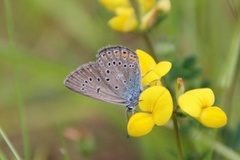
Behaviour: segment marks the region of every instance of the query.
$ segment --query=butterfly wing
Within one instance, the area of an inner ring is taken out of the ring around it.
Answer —
[[[101,75],[105,78],[105,82],[108,87],[117,95],[121,98],[126,100],[126,105],[131,108],[133,108],[137,103],[139,95],[141,91],[141,77],[139,63],[137,55],[132,51],[125,47],[119,46],[109,46],[107,47],[102,49],[98,52],[97,59],[96,63],[97,63],[101,72]]]
[[[115,104],[125,105],[126,101],[126,100],[120,97],[105,83],[105,79],[104,78],[101,74],[98,66],[95,62],[91,62],[89,63],[84,65],[78,68],[74,71],[66,78],[64,82],[65,86],[74,91],[81,94],[103,101]]]

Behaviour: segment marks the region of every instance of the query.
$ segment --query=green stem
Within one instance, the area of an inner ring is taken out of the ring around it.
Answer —
[[[139,2],[136,0],[130,0],[131,6],[133,7],[136,17],[138,24],[142,23],[141,22],[140,14],[139,7]]]
[[[179,160],[183,160],[183,154],[181,146],[180,135],[178,127],[177,117],[174,113],[173,118],[173,122],[175,133],[176,140],[178,153]]]
[[[239,55],[240,47],[240,17],[237,22],[236,27],[234,30],[231,42],[230,48],[227,55],[226,59],[224,63],[225,64],[221,72],[219,80],[220,80],[219,84],[223,91],[223,97],[225,97],[224,101],[222,101],[226,103],[223,105],[229,106],[229,102],[233,101],[227,97],[229,94],[233,93],[233,92],[236,87],[234,82],[237,78],[238,67],[240,62],[240,53]],[[233,97],[232,95],[231,99]]]
[[[16,159],[17,160],[21,160],[21,159],[18,154],[9,140],[4,132],[1,128],[0,126],[0,133],[3,138],[12,152]]]
[[[157,61],[156,56],[156,54],[153,46],[150,39],[148,34],[146,33],[142,33],[142,36],[144,40],[145,41],[147,46],[148,46],[149,50],[149,53],[153,58],[154,59]]]
[[[58,122],[57,124],[57,129],[59,136],[60,141],[62,148],[62,153],[64,157],[64,160],[69,160],[69,158],[70,160],[69,155],[67,151],[67,147],[64,137],[62,129],[60,124]]]
[[[13,23],[12,18],[12,14],[9,0],[4,0],[4,6],[5,16],[7,28],[7,32],[9,39],[10,45],[12,45],[11,47],[15,46],[14,45],[14,36],[15,38],[14,34]]]
[[[156,57],[156,56],[153,45],[152,44],[148,34],[147,33],[143,31],[141,34],[141,35],[146,43],[147,47],[148,45],[149,50],[149,54],[156,60],[157,60]],[[130,2],[131,4],[134,9],[136,17],[138,24],[141,24],[141,14],[139,8],[139,2],[136,0],[130,0]]]
[[[231,148],[227,146],[223,143],[219,142],[219,141],[212,137],[210,137],[195,129],[191,129],[191,133],[189,134],[195,143],[201,145],[203,147],[207,147],[213,149],[214,153],[217,153],[223,157],[223,159],[235,160],[239,160],[240,158],[240,156],[238,152],[232,148]],[[197,134],[199,136],[193,136]]]
[[[21,76],[19,76],[20,74],[18,70],[17,71],[19,63],[19,62],[13,59],[12,60],[13,64],[16,71],[15,74],[16,75],[15,82],[15,87],[17,99],[17,104],[20,116],[20,123],[22,136],[23,142],[24,159],[27,160],[31,159],[30,158],[29,155],[30,155],[28,134],[27,133],[26,118],[25,111],[25,107],[24,107],[22,98],[21,91],[18,78]],[[12,54],[16,53],[14,29],[13,18],[11,10],[11,5],[9,0],[4,0],[4,6],[6,22],[6,26],[9,40],[9,53]]]
[[[18,77],[19,74],[18,73],[15,79],[16,96],[17,96],[18,109],[20,117],[20,123],[21,131],[23,142],[24,159],[27,160],[31,159],[30,158],[29,139],[28,133],[28,129],[26,123],[27,122],[26,117],[26,113],[22,98],[21,93]]]
[[[240,49],[240,28],[239,30],[240,24],[240,18],[234,31],[230,48],[226,62],[228,65],[227,64],[223,73],[222,72],[223,80],[225,80],[225,83],[222,83],[222,92],[223,90],[222,98],[223,96],[221,106],[224,106],[225,113],[230,117],[233,112],[232,113],[233,107],[233,105],[234,93],[236,89],[239,82],[240,70],[239,72],[240,64],[240,53],[239,55]],[[224,128],[222,133],[224,142],[226,142],[228,141],[227,134],[227,128]]]

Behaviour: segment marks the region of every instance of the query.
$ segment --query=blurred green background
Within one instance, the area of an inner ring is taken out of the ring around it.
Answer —
[[[141,35],[134,33],[125,34],[116,32],[110,29],[106,22],[114,15],[102,6],[98,1],[80,0],[5,0],[0,2],[0,126],[10,140],[22,159],[42,160],[63,159],[102,159],[106,160],[135,159],[143,160],[148,159],[177,159],[177,154],[175,137],[171,121],[166,126],[154,128],[153,132],[143,137],[126,139],[126,130],[125,107],[113,105],[98,101],[72,92],[63,85],[63,81],[68,74],[79,66],[90,61],[95,61],[95,55],[100,48],[109,44],[125,46],[133,50],[140,49],[148,52],[149,49]],[[186,86],[207,80],[208,85],[213,89],[216,97],[216,104],[222,108],[228,116],[228,125],[221,129],[207,129],[195,124],[193,130],[185,125],[180,125],[183,150],[185,159],[231,159],[240,153],[240,131],[239,127],[240,67],[239,47],[240,43],[240,4],[239,0],[199,1],[187,0],[183,1],[171,0],[172,10],[159,26],[150,32],[149,36],[160,58],[158,60],[171,60],[176,67],[188,57],[193,55],[197,60],[196,65],[201,71],[197,80],[186,82]],[[1,136],[0,141],[0,159],[15,159],[7,144]],[[213,146],[203,142],[208,141],[208,137],[214,141]],[[194,123],[190,119],[182,122]]]

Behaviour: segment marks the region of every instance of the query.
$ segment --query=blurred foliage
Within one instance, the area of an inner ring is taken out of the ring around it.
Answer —
[[[68,153],[69,159],[172,159],[176,159],[176,145],[171,123],[161,128],[156,127],[152,133],[144,137],[127,139],[126,134],[125,108],[101,102],[73,93],[63,85],[63,80],[69,73],[80,65],[90,61],[95,61],[95,55],[100,48],[109,44],[117,44],[125,46],[134,50],[138,48],[149,52],[149,49],[141,35],[136,33],[122,34],[113,31],[107,26],[107,22],[112,15],[101,6],[97,1],[79,0],[58,1],[54,0],[25,0],[21,1],[11,0],[4,0],[0,4],[8,2],[11,6],[8,11],[5,5],[0,5],[0,89],[0,126],[5,131],[13,145],[23,159],[43,160],[48,159],[64,159],[64,152]],[[240,2],[236,0],[202,1],[187,0],[183,1],[172,0],[172,11],[161,23],[149,32],[150,40],[154,45],[158,60],[172,60],[173,66],[170,76],[165,78],[164,83],[168,80],[173,83],[177,76],[181,76],[186,79],[185,86],[191,87],[211,85],[217,97],[217,102],[228,115],[228,125],[220,130],[210,129],[205,129],[196,122],[188,118],[180,119],[183,150],[186,159],[232,159],[234,153],[240,154],[239,118],[240,76],[239,52],[240,32]],[[4,140],[0,137],[0,159],[15,159],[12,153]],[[60,139],[58,135],[70,128],[75,128],[78,139],[70,139],[66,134]],[[7,24],[12,19],[7,16],[7,12],[11,12],[13,25],[12,39],[9,35]],[[219,141],[214,147],[209,145],[206,137]],[[58,123],[63,128],[60,132],[57,128]],[[189,124],[193,125],[195,130],[189,130]],[[225,145],[225,153],[221,149],[221,145]],[[235,68],[230,68],[231,64],[235,64]],[[62,139],[66,146],[61,143]],[[225,75],[231,73],[229,77]]]

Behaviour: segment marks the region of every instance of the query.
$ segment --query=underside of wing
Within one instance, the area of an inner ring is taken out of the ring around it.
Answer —
[[[138,58],[136,54],[132,51],[125,47],[119,46],[109,46],[100,50],[97,56],[97,60],[96,62],[99,67],[100,72],[101,70],[101,74],[106,80],[110,81],[105,83],[118,95],[130,103],[135,103],[138,99],[141,89],[141,76]]]
[[[115,104],[126,105],[126,101],[122,98],[120,97],[107,86],[103,78],[105,77],[102,77],[98,68],[98,67],[95,62],[91,62],[89,63],[84,65],[78,68],[74,71],[66,78],[64,82],[65,86],[74,91],[81,94],[103,101]]]

